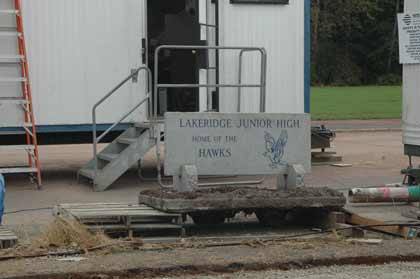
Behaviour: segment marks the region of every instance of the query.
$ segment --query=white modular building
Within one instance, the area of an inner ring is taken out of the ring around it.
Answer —
[[[126,0],[122,1],[108,0],[22,0],[22,12],[35,118],[39,134],[71,132],[91,132],[92,108],[107,92],[138,67],[145,65],[153,70],[155,48],[159,45],[207,45],[251,47],[264,47],[267,53],[266,111],[273,113],[296,113],[309,111],[310,0]],[[163,52],[159,68],[159,78],[164,83],[234,84],[238,82],[239,52],[227,50],[185,53],[167,50]],[[159,90],[159,111],[174,110],[202,111],[210,108],[223,112],[236,112],[238,108],[238,88],[210,88],[191,89],[186,93],[180,89]],[[145,72],[141,72],[139,79],[128,82],[98,109],[98,129],[105,129],[120,118],[137,102],[146,96],[147,85]],[[19,107],[0,106],[0,133],[7,134],[18,132],[23,117]],[[260,76],[260,60],[259,53],[244,53],[242,84],[258,83]],[[259,88],[243,88],[239,106],[243,112],[257,112],[259,108]],[[20,83],[0,83],[0,97],[9,97],[19,93]],[[6,53],[17,46],[10,36],[0,37],[0,53]],[[147,120],[147,110],[143,107],[130,116],[125,122]],[[15,19],[1,14],[0,24],[7,24]],[[5,1],[1,1],[0,10],[6,10]]]

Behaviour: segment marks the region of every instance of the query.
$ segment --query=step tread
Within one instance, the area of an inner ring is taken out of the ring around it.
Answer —
[[[85,177],[92,179],[94,179],[95,175],[95,173],[93,169],[84,168],[79,170],[79,174]]]
[[[118,138],[117,141],[119,143],[126,144],[130,145],[136,142],[137,142],[137,138],[125,137],[120,137],[122,138]]]
[[[113,160],[118,158],[119,156],[119,154],[111,153],[100,153],[99,155],[98,153],[98,158],[106,161],[113,161]]]
[[[134,123],[134,126],[137,128],[149,129],[153,127],[153,124],[150,122],[138,122]]]

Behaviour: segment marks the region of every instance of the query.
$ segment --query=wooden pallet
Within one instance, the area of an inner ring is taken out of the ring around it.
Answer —
[[[177,231],[182,234],[184,231],[181,222],[181,215],[177,214],[170,214],[156,210],[145,205],[121,203],[90,203],[84,204],[81,203],[77,204],[61,204],[56,206],[53,211],[54,215],[74,219],[87,226],[92,231],[102,231],[109,234],[124,233],[131,237],[134,233],[138,234],[173,231]]]
[[[347,221],[348,223],[353,225],[368,226],[375,225],[398,224],[398,223],[405,224],[413,223],[413,225],[399,225],[372,227],[373,230],[402,237],[406,239],[416,238],[420,231],[418,224],[418,220],[416,219],[403,216],[405,212],[416,207],[406,204],[377,204],[347,204],[344,208],[348,216]]]
[[[1,226],[0,227],[0,249],[5,249],[10,248],[16,245],[18,240],[17,236],[11,231]]]

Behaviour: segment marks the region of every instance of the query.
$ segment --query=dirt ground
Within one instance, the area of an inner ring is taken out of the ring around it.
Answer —
[[[7,177],[6,212],[35,208],[48,208],[60,203],[109,202],[137,202],[137,197],[140,190],[157,188],[157,184],[153,182],[144,182],[139,179],[135,170],[130,171],[115,183],[108,191],[99,193],[93,191],[90,185],[77,182],[76,174],[78,169],[91,158],[92,150],[90,145],[68,145],[66,146],[42,146],[40,152],[43,165],[43,190],[39,191],[35,190],[35,186],[31,184],[25,175]],[[352,165],[352,167],[343,168],[330,166],[314,166],[311,173],[305,179],[306,184],[310,186],[325,186],[340,190],[345,190],[351,188],[400,182],[402,178],[400,174],[400,169],[407,166],[407,159],[403,154],[403,146],[401,142],[401,132],[364,132],[362,133],[339,133],[334,143],[334,150],[344,157],[344,162]],[[24,227],[35,231],[52,220],[51,210],[32,211],[5,215],[5,224],[14,227]],[[9,153],[0,155],[0,164],[17,159],[15,154]],[[150,175],[147,169],[153,168],[153,154],[149,154],[145,162],[145,175]],[[275,185],[275,178],[267,177],[265,181],[267,187]]]
[[[362,245],[351,245],[342,241],[327,241],[292,243],[272,243],[260,245],[245,245],[234,247],[217,247],[201,249],[188,247],[180,249],[166,249],[147,251],[136,251],[113,254],[90,254],[82,262],[60,262],[56,258],[24,259],[12,261],[0,261],[0,278],[56,272],[66,273],[80,272],[115,273],[122,278],[134,278],[139,274],[148,274],[152,277],[163,276],[180,273],[182,278],[184,274],[204,273],[225,272],[246,270],[277,269],[285,269],[344,263],[357,264],[362,260],[380,263],[392,260],[420,261],[419,241],[390,240],[376,246]],[[136,202],[140,190],[157,188],[156,182],[143,182],[139,179],[135,170],[131,171],[123,177],[108,191],[101,193],[94,192],[88,184],[79,184],[76,179],[76,172],[92,155],[91,145],[78,146],[57,146],[41,147],[44,175],[43,190],[37,191],[25,176],[7,177],[6,212],[35,208],[49,208],[59,203],[84,202]],[[352,165],[351,167],[315,166],[305,180],[308,185],[316,187],[326,186],[342,191],[350,188],[401,182],[400,169],[407,166],[407,159],[403,154],[403,146],[401,142],[401,132],[389,131],[387,132],[339,133],[334,144],[334,150],[344,157],[344,162]],[[29,211],[6,214],[5,224],[16,230],[20,236],[37,234],[47,224],[53,220],[50,208],[45,210]],[[0,163],[17,158],[12,154],[1,154]],[[153,157],[151,154],[145,163],[148,168],[152,167]],[[274,185],[275,179],[268,177],[265,181],[266,186]],[[133,274],[117,273],[130,270],[138,272]]]
[[[153,251],[136,251],[116,253],[105,253],[82,255],[81,261],[62,261],[60,257],[48,257],[33,259],[20,259],[12,261],[0,261],[0,278],[32,278],[70,278],[122,278],[164,278],[173,277],[184,278],[188,275],[193,275],[195,279],[199,275],[208,274],[213,275],[239,272],[260,271],[273,269],[282,271],[313,268],[321,266],[356,265],[375,265],[399,261],[420,261],[420,241],[391,240],[378,245],[367,245],[351,244],[345,241],[325,240],[316,239],[304,241],[290,241],[278,243],[273,243],[236,246],[204,248],[198,246],[193,248],[189,247],[173,249],[169,248]],[[265,278],[262,274],[253,278]]]

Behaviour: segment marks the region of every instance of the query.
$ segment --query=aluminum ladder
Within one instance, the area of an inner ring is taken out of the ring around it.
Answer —
[[[23,173],[29,174],[36,182],[39,188],[42,185],[41,172],[36,129],[32,101],[31,88],[29,80],[29,71],[25,41],[22,14],[21,0],[5,0],[0,3],[0,52],[0,86],[7,88],[13,88],[17,83],[16,90],[0,90],[0,109],[4,110],[16,108],[21,111],[23,117],[20,119],[16,119],[16,124],[26,139],[26,144],[22,145],[0,145],[0,150],[11,150],[23,153],[27,158],[27,164],[23,166],[14,166],[0,167],[0,173],[6,174]]]

